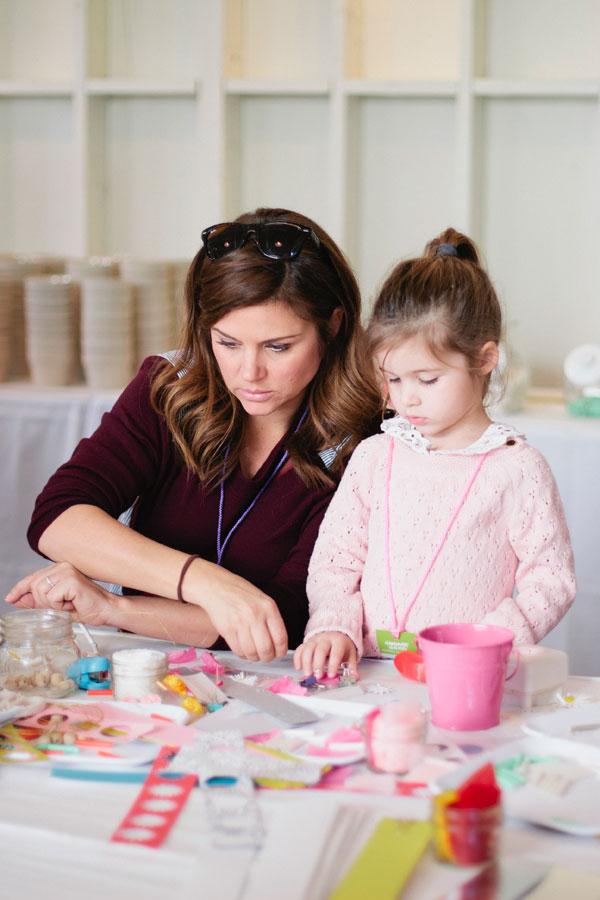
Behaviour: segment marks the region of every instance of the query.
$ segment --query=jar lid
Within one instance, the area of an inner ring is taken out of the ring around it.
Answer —
[[[569,382],[576,387],[583,387],[600,384],[600,345],[594,344],[586,344],[573,349],[567,356],[564,363],[564,373]]]
[[[144,648],[135,648],[116,651],[112,654],[113,668],[117,668],[121,673],[136,674],[140,674],[159,671],[167,668],[167,657],[166,652]]]

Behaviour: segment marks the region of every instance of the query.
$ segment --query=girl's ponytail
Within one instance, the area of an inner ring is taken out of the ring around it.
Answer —
[[[453,257],[474,263],[479,266],[482,266],[477,248],[473,241],[468,237],[452,228],[447,228],[444,232],[427,244],[423,256],[426,258],[431,258],[443,256]]]

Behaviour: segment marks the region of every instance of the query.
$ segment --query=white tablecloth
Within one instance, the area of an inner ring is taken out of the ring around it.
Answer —
[[[330,890],[310,890],[311,880],[324,852],[333,853],[340,876],[372,832],[373,824],[361,826],[361,815],[388,816],[404,819],[426,819],[430,814],[429,798],[312,790],[262,791],[258,796],[266,835],[258,854],[243,850],[212,850],[207,813],[200,790],[193,791],[183,812],[160,850],[109,843],[109,838],[139,792],[141,785],[69,780],[51,777],[45,765],[0,766],[0,868],[5,896],[59,897],[63,900],[161,900],[167,895],[174,900],[282,900],[326,900]],[[509,820],[501,832],[501,851],[503,862],[538,862],[545,867],[560,866],[583,873],[600,873],[598,839],[575,837]],[[454,867],[438,863],[426,852],[402,894],[403,900],[427,900],[440,897],[478,871],[474,868]],[[426,686],[400,678],[389,661],[366,661],[361,682],[393,684],[393,698],[427,703]],[[501,725],[486,732],[469,732],[469,742],[492,748],[521,735],[521,714],[506,714]],[[218,655],[226,664],[272,675],[293,674],[290,657],[270,664],[246,663],[227,653]],[[138,637],[94,629],[102,653],[141,643]],[[335,843],[332,833],[343,816],[355,824],[351,842]],[[429,742],[448,742],[459,735],[430,727]],[[377,694],[364,694],[360,704],[365,711],[382,701]],[[172,645],[146,640],[145,644],[171,650]],[[582,679],[581,685],[593,685],[593,679]]]
[[[0,597],[18,579],[41,564],[40,558],[28,548],[25,533],[36,496],[55,469],[68,458],[79,440],[93,431],[103,412],[111,407],[116,397],[116,392],[94,392],[84,387],[45,389],[11,384],[0,387],[0,457],[2,485],[2,503],[0,507]],[[565,507],[575,553],[578,582],[577,600],[570,612],[544,643],[568,651],[572,673],[600,675],[600,654],[596,651],[600,638],[600,551],[597,521],[600,504],[600,420],[573,419],[560,407],[538,407],[506,419],[524,431],[530,442],[544,453],[556,476]]]

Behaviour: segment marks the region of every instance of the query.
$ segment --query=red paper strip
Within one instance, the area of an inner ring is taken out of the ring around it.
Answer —
[[[162,747],[140,791],[131,807],[111,837],[111,842],[130,843],[152,847],[159,847],[163,843],[182,810],[191,791],[197,783],[197,775],[191,774],[175,777],[163,777],[158,773],[168,765],[171,755],[171,748]]]

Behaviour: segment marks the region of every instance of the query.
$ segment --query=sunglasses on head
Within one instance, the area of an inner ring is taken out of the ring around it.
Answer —
[[[310,238],[318,248],[320,242],[313,230],[308,227],[288,222],[269,222],[248,224],[234,223],[223,223],[211,226],[203,230],[202,237],[207,256],[214,261],[244,246],[248,239],[252,238],[260,251],[265,257],[276,260],[291,260],[298,256],[307,239]]]

